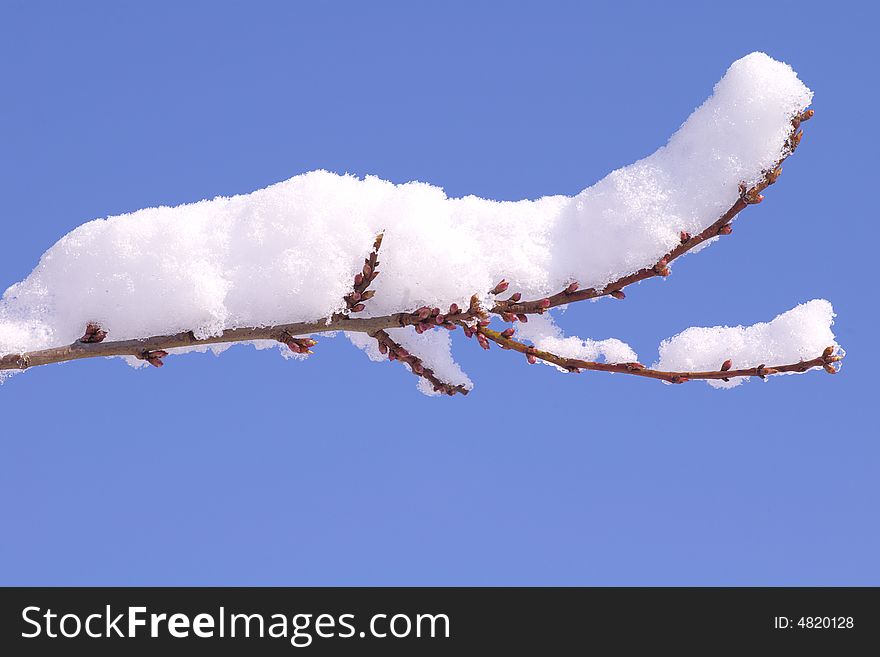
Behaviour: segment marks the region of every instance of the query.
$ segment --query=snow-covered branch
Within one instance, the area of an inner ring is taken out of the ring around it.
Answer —
[[[657,153],[615,172],[578,194],[504,203],[476,197],[448,198],[441,189],[422,183],[395,185],[370,176],[364,179],[316,171],[250,194],[169,208],[154,208],[83,224],[48,250],[29,277],[8,289],[0,302],[0,373],[95,356],[125,356],[131,364],[161,366],[169,354],[209,348],[219,351],[234,342],[283,345],[285,355],[304,357],[311,353],[315,334],[342,331],[374,359],[393,358],[406,364],[427,394],[467,392],[472,384],[452,358],[449,335],[458,328],[487,348],[490,341],[564,369],[620,372],[672,382],[702,378],[721,385],[743,378],[822,367],[831,372],[842,355],[830,330],[833,313],[828,302],[812,302],[794,310],[800,329],[792,331],[788,312],[769,324],[733,329],[690,329],[662,344],[660,364],[643,368],[625,342],[564,337],[551,321],[553,307],[605,296],[623,299],[626,286],[669,273],[673,262],[731,232],[733,220],[779,178],[782,163],[799,145],[812,95],[789,66],[756,52],[734,63],[709,97]],[[491,316],[512,324],[503,332],[490,328]],[[375,239],[373,250],[364,258],[364,245]],[[381,246],[383,267],[377,279]]]

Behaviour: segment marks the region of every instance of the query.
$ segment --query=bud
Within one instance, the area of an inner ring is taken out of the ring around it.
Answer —
[[[579,285],[577,281],[573,281],[566,287],[565,292],[567,294],[572,294],[578,290],[579,286]]]
[[[439,325],[444,323],[446,318],[445,317],[442,313],[441,314],[437,314],[435,318],[434,319],[435,323]]]
[[[509,301],[515,303],[519,302],[521,300],[522,296],[520,292],[514,292],[508,300]]]
[[[363,300],[367,300],[371,299],[375,295],[375,291],[373,290],[368,290],[364,292],[363,292],[361,296],[362,301]]]
[[[477,339],[479,344],[483,349],[487,350],[490,348],[488,340],[482,333],[477,333]]]
[[[502,331],[501,335],[507,338],[511,338],[514,334],[515,333],[515,329],[511,327],[506,329]]]
[[[807,121],[811,119],[814,115],[814,113],[815,113],[813,109],[808,109],[803,112],[799,117],[800,121]]]
[[[517,316],[515,314],[507,312],[502,312],[501,317],[502,315],[502,320],[506,322],[511,323],[515,322],[517,320]]]
[[[833,355],[834,351],[834,347],[833,345],[825,348],[822,355],[823,359],[828,359]]]
[[[442,325],[442,326],[448,330],[454,330],[456,329],[456,325],[452,323],[448,322],[447,322]]]
[[[452,303],[454,304],[451,304],[448,311],[448,315],[454,315],[458,314],[460,310],[458,305],[456,303]]]
[[[831,365],[827,363],[823,365],[823,367],[826,372],[830,374],[837,374],[837,370]]]
[[[156,357],[148,357],[147,360],[150,364],[156,367],[162,367],[164,364],[162,360],[160,358]]]
[[[526,358],[528,363],[531,364],[536,364],[537,360],[537,358],[532,354],[526,354]]]
[[[804,132],[800,130],[792,137],[791,141],[791,145],[792,149],[796,148],[802,140]]]
[[[516,318],[521,322],[526,323],[528,322],[528,316],[524,314],[520,313],[516,314]]]
[[[292,340],[286,343],[290,350],[294,352],[295,353],[301,353],[302,349],[298,343]]]
[[[367,263],[365,263],[363,267],[362,272],[364,277],[370,277],[373,271],[372,267]]]
[[[355,275],[354,280],[354,284],[355,286],[359,286],[363,283],[364,279],[364,275],[360,273],[359,273]]]
[[[681,231],[680,236],[680,240],[683,244],[684,243],[690,240],[691,237],[689,233],[685,231]]]
[[[625,294],[622,290],[614,290],[609,293],[612,297],[616,299],[621,300],[625,299],[626,295]]]
[[[425,330],[422,324],[418,322],[414,327],[417,334],[423,334]]]
[[[384,355],[388,353],[388,348],[386,344],[384,342],[380,341],[378,344],[378,348],[380,353]]]
[[[660,276],[665,277],[670,275],[670,269],[667,267],[664,267],[660,268],[655,268],[655,272]]]
[[[731,224],[724,224],[719,230],[719,234],[722,235],[729,235],[733,232]]]
[[[375,280],[375,279],[379,274],[380,273],[377,269],[375,272],[374,270],[370,276],[370,281]]]
[[[354,302],[360,301],[362,297],[360,293],[356,291],[349,295],[349,299]]]
[[[645,369],[645,366],[639,362],[632,362],[628,363],[624,363],[628,371],[636,371]]]
[[[720,368],[720,371],[727,371],[731,369],[732,365],[732,360],[730,359],[726,359],[722,364]]]
[[[423,306],[416,311],[420,320],[427,319],[431,314],[431,310],[427,306]]]
[[[361,303],[358,303],[351,308],[351,312],[360,312],[364,310],[365,309],[365,305]]]
[[[540,308],[545,309],[549,308],[551,306],[551,302],[549,298],[545,298],[541,300],[540,300],[539,304],[538,304]]]
[[[411,366],[412,369],[415,373],[420,375],[424,373],[424,369],[423,368],[418,362],[414,362]]]
[[[504,292],[509,288],[509,284],[506,280],[502,279],[491,291],[490,293],[496,295]]]

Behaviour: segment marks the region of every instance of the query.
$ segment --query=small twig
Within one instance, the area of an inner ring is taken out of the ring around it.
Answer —
[[[680,243],[666,254],[655,264],[619,278],[600,288],[587,288],[579,290],[577,282],[573,282],[563,291],[542,299],[521,302],[518,293],[509,299],[497,302],[490,312],[501,316],[506,321],[526,321],[525,316],[529,314],[541,314],[550,308],[579,301],[608,296],[618,299],[625,299],[624,288],[637,282],[658,276],[664,277],[670,275],[669,264],[707,240],[732,233],[731,221],[749,205],[760,203],[763,199],[761,192],[776,182],[782,171],[781,164],[794,152],[801,141],[803,133],[799,128],[802,123],[813,117],[814,111],[809,109],[793,118],[791,134],[783,147],[783,155],[773,168],[765,172],[761,181],[750,189],[741,186],[739,197],[734,204],[711,225],[697,235],[691,235],[685,231],[681,232]]]
[[[466,396],[470,390],[461,385],[455,385],[445,382],[438,378],[430,367],[426,367],[419,358],[411,354],[397,342],[393,340],[384,329],[371,334],[377,340],[380,352],[387,355],[390,360],[397,360],[408,365],[413,374],[426,380],[432,385],[435,392],[452,396],[458,393]]]
[[[681,372],[657,370],[646,367],[639,362],[623,363],[604,363],[563,357],[518,341],[513,338],[514,328],[509,328],[502,332],[495,331],[479,324],[476,332],[486,340],[494,342],[503,348],[519,352],[525,355],[530,364],[540,360],[551,363],[572,373],[577,373],[584,370],[620,373],[661,380],[670,383],[678,384],[693,380],[720,380],[727,381],[732,378],[754,376],[763,377],[786,372],[804,372],[815,367],[822,367],[829,373],[837,373],[834,364],[842,360],[843,356],[835,353],[835,348],[831,346],[826,348],[821,356],[813,359],[792,364],[776,365],[769,367],[763,364],[756,367],[737,369],[731,369],[731,362],[726,360],[718,371],[705,371]],[[488,348],[488,343],[483,347]]]
[[[375,291],[368,289],[369,285],[380,273],[377,268],[379,264],[378,253],[383,237],[383,233],[379,233],[375,239],[372,251],[369,256],[365,258],[363,267],[361,272],[355,275],[352,292],[344,297],[349,313],[355,313],[360,312],[365,309],[364,301],[368,300],[374,296]]]

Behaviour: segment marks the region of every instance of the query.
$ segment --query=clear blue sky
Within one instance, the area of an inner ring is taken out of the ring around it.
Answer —
[[[171,359],[163,370],[133,371],[119,361],[100,360],[36,369],[0,386],[0,584],[880,584],[879,449],[877,437],[876,182],[876,9],[843,3],[559,3],[272,3],[57,3],[5,1],[0,10],[0,226],[0,288],[22,279],[54,241],[85,220],[145,207],[250,191],[316,167],[439,184],[451,195],[475,194],[503,199],[578,192],[611,170],[656,150],[703,99],[733,60],[756,49],[791,63],[817,95],[804,143],[762,205],[744,212],[733,237],[677,265],[671,279],[641,284],[622,302],[588,304],[568,310],[561,323],[585,336],[623,338],[650,362],[660,340],[688,326],[760,322],[815,296],[831,299],[839,316],[834,329],[849,353],[842,375],[790,377],[719,392],[697,383],[677,387],[607,375],[565,376],[495,349],[487,354],[457,336],[456,351],[478,387],[468,398],[429,399],[416,392],[413,377],[395,364],[373,364],[345,340],[324,340],[304,365],[248,348]]]

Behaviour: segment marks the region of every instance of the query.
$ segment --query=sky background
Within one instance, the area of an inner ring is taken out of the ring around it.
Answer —
[[[477,385],[469,397],[429,399],[416,391],[414,377],[396,364],[373,364],[345,339],[325,340],[305,364],[240,346],[224,354],[175,357],[161,370],[134,371],[116,359],[37,368],[0,386],[0,584],[215,585],[638,585],[880,585],[880,449],[877,438],[876,180],[876,9],[869,3],[553,3],[206,3],[58,3],[3,1],[0,10],[0,290],[25,277],[51,243],[86,220],[158,205],[247,192],[315,168],[439,184],[450,194],[512,199],[578,191],[662,145],[737,58],[758,49],[791,63],[817,95],[803,144],[761,206],[744,211],[732,237],[678,263],[671,278],[630,288],[626,301],[579,304],[559,320],[570,332],[595,338],[620,337],[651,363],[660,340],[687,327],[762,322],[812,297],[830,298],[838,315],[835,332],[848,353],[842,374],[777,378],[720,392],[698,382],[679,387],[603,374],[563,375],[493,348],[488,354],[455,335],[455,354]]]

